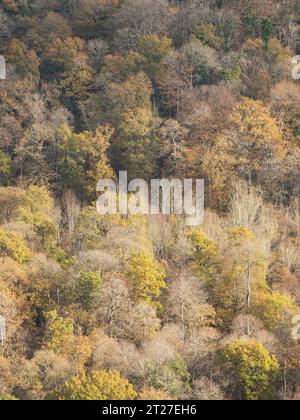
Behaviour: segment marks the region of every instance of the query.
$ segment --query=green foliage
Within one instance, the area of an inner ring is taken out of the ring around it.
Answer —
[[[156,389],[160,389],[165,391],[174,397],[178,397],[182,396],[189,391],[190,385],[190,374],[188,370],[187,366],[184,360],[181,356],[176,356],[176,357],[162,364],[148,364],[146,368],[146,372],[147,382],[148,386]]]
[[[268,351],[263,345],[255,342],[247,341],[235,341],[224,348],[220,353],[221,360],[227,364],[228,364],[228,374],[234,379],[237,392],[242,392],[242,397],[248,400],[270,399],[274,399],[276,395],[272,386],[273,381],[279,373],[279,365],[275,356],[271,356]]]
[[[238,24],[236,20],[233,16],[228,16],[230,17],[225,16],[220,19],[218,30],[218,34],[222,39],[222,47],[225,51],[229,51],[233,47],[236,40]]]
[[[92,82],[92,69],[88,67],[76,67],[69,71],[66,75],[66,77],[62,80],[61,85],[63,92],[66,97],[70,97],[76,100],[81,100],[87,98],[88,94],[89,88]]]
[[[137,47],[137,51],[146,59],[145,67],[145,71],[149,76],[149,77],[154,79],[160,69],[160,65],[161,61],[166,55],[172,51],[172,40],[167,37],[160,37],[156,35],[147,35],[139,39]]]
[[[185,72],[191,72],[193,76],[193,86],[210,85],[214,83],[220,76],[219,72],[220,68],[218,57],[216,51],[212,48],[204,44],[198,39],[194,36],[192,36],[189,42],[184,46],[184,51],[187,61],[185,64]],[[180,57],[179,61],[178,65],[180,65]]]
[[[56,147],[53,151],[53,159],[52,164],[58,174],[58,187],[61,191],[67,189],[71,189],[77,192],[80,197],[85,198],[94,198],[96,194],[96,187],[99,180],[105,178],[109,178],[113,176],[107,157],[106,153],[109,146],[109,141],[114,131],[108,126],[98,128],[95,133],[89,132],[85,132],[78,134],[74,133],[68,125],[63,125],[59,131]]]
[[[242,70],[241,69],[241,57],[239,56],[234,56],[232,63],[228,63],[230,64],[224,68],[222,72],[225,82],[230,83],[237,81],[238,81],[241,75]]]
[[[248,35],[254,37],[260,36],[265,41],[266,45],[274,33],[274,23],[271,19],[267,17],[263,17],[249,7],[245,14],[245,21]]]
[[[127,379],[122,378],[119,372],[115,371],[96,371],[88,375],[83,375],[79,377],[73,377],[68,381],[65,384],[62,391],[59,396],[59,400],[132,400],[136,399],[137,394],[132,386]]]
[[[161,142],[158,136],[157,130],[160,123],[160,119],[154,116],[150,110],[143,108],[139,108],[123,113],[120,122],[120,129],[117,140],[114,145],[118,152],[117,164],[121,169],[128,170],[129,177],[133,179],[143,176],[143,178],[149,179],[158,175],[159,171],[160,156],[157,151],[161,149]]]
[[[261,30],[262,38],[265,42],[267,44],[271,38],[274,32],[274,26],[270,19],[266,18],[263,18],[261,21]]]
[[[216,49],[220,48],[220,47],[222,43],[222,39],[218,36],[216,34],[216,29],[214,25],[209,23],[208,24],[204,23],[198,25],[194,34],[195,34],[198,39],[204,44]]]
[[[256,13],[252,10],[249,8],[250,9],[246,10],[245,17],[245,22],[247,33],[248,35],[253,37],[258,36],[258,35],[260,31],[260,20]]]
[[[299,312],[300,293],[299,180],[300,86],[291,76],[292,59],[296,54],[300,1],[268,0],[207,1],[129,0],[2,0],[0,8],[0,49],[7,62],[6,80],[0,80],[0,316],[5,316],[7,338],[0,346],[0,400],[79,399],[195,399],[299,399],[300,386],[296,378],[299,370],[300,349],[292,339],[292,320]],[[187,228],[182,217],[100,215],[95,206],[97,182],[104,178],[114,179],[120,170],[127,170],[129,179],[205,179],[206,216],[203,227]]]
[[[77,258],[65,250],[60,246],[55,244],[51,244],[49,248],[47,249],[49,257],[52,258],[60,264],[63,268],[67,268],[71,265],[75,263],[76,259]]]
[[[1,151],[0,152],[0,185],[3,186],[9,185],[13,180],[14,171],[14,167],[13,162],[10,156],[5,153]]]
[[[77,298],[83,309],[90,310],[93,306],[98,295],[102,285],[102,281],[99,273],[95,272],[86,272],[82,274],[76,282],[76,290]]]

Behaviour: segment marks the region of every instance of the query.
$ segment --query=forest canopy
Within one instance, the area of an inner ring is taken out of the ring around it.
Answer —
[[[300,314],[300,87],[295,57],[300,55],[300,0],[0,0],[0,55],[6,59],[6,78],[0,81],[0,316],[6,325],[0,324],[0,400],[300,400],[300,340],[292,334],[294,317]],[[205,219],[202,226],[188,228],[180,216],[102,216],[96,211],[97,183],[102,178],[116,179],[125,169],[130,179],[205,179]]]

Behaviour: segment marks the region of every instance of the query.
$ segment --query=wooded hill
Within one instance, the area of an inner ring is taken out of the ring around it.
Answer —
[[[0,5],[0,53],[7,61],[7,78],[0,81],[0,314],[4,318],[6,337],[0,345],[0,399],[36,400],[41,399],[188,399],[211,400],[236,399],[300,399],[300,348],[295,336],[299,331],[291,321],[300,313],[300,122],[300,84],[291,76],[298,73],[293,57],[299,53],[300,1],[248,0],[30,0],[1,0]],[[203,226],[189,229],[180,217],[102,217],[96,211],[96,184],[100,178],[116,178],[119,170],[127,170],[130,178],[204,178],[206,183],[206,214]]]

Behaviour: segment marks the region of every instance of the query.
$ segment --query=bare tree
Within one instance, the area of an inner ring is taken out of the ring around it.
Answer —
[[[124,281],[117,279],[113,279],[108,282],[104,283],[103,290],[97,303],[96,318],[99,324],[110,337],[117,338],[126,338],[126,334],[128,319],[128,314],[132,304],[129,299],[129,293]]]
[[[166,35],[168,32],[169,23],[172,16],[169,12],[169,5],[167,0],[125,0],[114,17],[114,22],[118,27],[117,34],[114,43],[120,50],[131,48],[136,45],[137,40],[142,37],[149,34]]]
[[[209,401],[214,401],[225,400],[226,398],[224,394],[219,385],[215,383],[211,380],[205,377],[202,377],[193,382],[193,390],[191,394],[190,398],[194,400]]]
[[[70,240],[73,234],[76,224],[81,212],[81,206],[80,202],[75,194],[72,190],[66,190],[63,195],[62,200],[63,207],[65,218],[66,223],[69,233]]]
[[[214,323],[214,318],[215,314],[214,310],[207,302],[207,297],[205,292],[199,279],[192,276],[190,273],[187,272],[182,274],[178,280],[171,282],[169,293],[169,301],[168,305],[170,312],[170,316],[180,323],[185,338],[190,334],[192,330],[200,328]]]
[[[254,227],[258,222],[262,211],[263,205],[263,201],[254,188],[242,182],[238,181],[233,185],[233,189],[230,207],[230,219],[233,226],[242,226],[247,227],[252,231]]]
[[[280,244],[280,251],[282,259],[283,264],[288,268],[290,272],[292,272],[295,265],[299,260],[299,249],[289,241],[285,241],[285,242]]]

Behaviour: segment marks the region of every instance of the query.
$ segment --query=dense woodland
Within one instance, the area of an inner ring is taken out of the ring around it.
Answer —
[[[292,78],[292,58],[300,52],[300,0],[0,0],[0,52],[7,60],[7,79],[0,82],[0,314],[6,321],[6,338],[0,345],[0,400],[60,399],[233,400],[300,399],[300,343],[292,338],[292,319],[300,313],[300,83]],[[179,216],[100,216],[96,210],[96,184],[100,178],[116,178],[119,170],[128,170],[130,178],[205,178],[206,187],[206,217],[202,227],[188,228]]]

